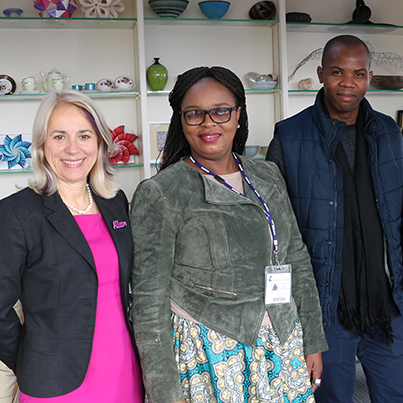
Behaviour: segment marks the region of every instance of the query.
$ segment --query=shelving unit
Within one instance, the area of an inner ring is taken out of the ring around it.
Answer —
[[[54,67],[71,78],[68,85],[95,82],[103,78],[113,79],[120,75],[127,75],[134,79],[137,87],[134,92],[88,93],[99,105],[112,129],[122,124],[140,136],[136,143],[141,153],[136,163],[119,170],[123,186],[129,198],[140,180],[150,176],[155,172],[150,157],[150,144],[149,121],[169,121],[171,112],[168,102],[168,95],[178,75],[190,68],[202,65],[220,65],[230,68],[241,78],[245,86],[250,124],[250,144],[266,145],[271,135],[274,123],[287,115],[286,51],[285,28],[285,0],[276,0],[277,11],[276,20],[262,21],[249,19],[248,12],[255,0],[232,0],[228,18],[209,20],[202,15],[197,4],[189,3],[187,10],[178,18],[168,19],[157,17],[149,7],[147,0],[131,0],[130,13],[119,19],[100,19],[79,17],[79,9],[75,13],[76,17],[55,19],[34,17],[0,18],[0,33],[12,38],[1,52],[13,56],[3,59],[0,74],[10,75],[17,83],[17,92],[13,95],[0,96],[2,120],[0,134],[30,133],[34,117],[39,103],[45,94],[17,94],[21,89],[20,80],[27,76],[35,76],[41,89],[39,71],[47,72]],[[168,68],[169,80],[164,91],[150,91],[146,81],[146,70],[152,63],[154,57],[160,57],[160,62]],[[276,73],[280,77],[278,87],[273,90],[250,89],[244,76],[248,71],[256,71],[262,74]],[[11,171],[22,174],[28,175],[29,170]],[[2,171],[2,181],[10,171]],[[25,181],[18,186],[25,186]]]

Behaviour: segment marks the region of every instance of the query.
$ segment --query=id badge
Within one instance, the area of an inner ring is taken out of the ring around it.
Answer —
[[[291,267],[290,263],[285,265],[273,266],[265,266],[265,305],[271,305],[278,304],[289,303],[291,299]]]

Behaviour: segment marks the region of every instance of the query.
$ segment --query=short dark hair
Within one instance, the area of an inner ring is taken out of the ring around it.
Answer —
[[[362,45],[368,53],[369,61],[371,65],[371,55],[367,45],[359,38],[353,35],[341,35],[333,38],[328,41],[325,46],[323,50],[322,58],[321,63],[323,68],[324,62],[327,56],[332,50],[336,46],[343,46],[350,47],[354,48]]]
[[[184,135],[180,113],[183,99],[188,89],[201,80],[209,78],[216,80],[230,90],[236,100],[236,106],[241,108],[240,118],[238,122],[239,126],[236,132],[231,150],[239,154],[243,154],[245,149],[245,145],[248,135],[248,121],[246,109],[246,100],[244,88],[240,79],[231,71],[223,67],[214,66],[212,67],[199,67],[193,68],[179,75],[173,89],[169,95],[169,101],[173,112],[171,118],[165,145],[162,151],[162,162],[159,168],[161,170],[178,161],[183,157],[190,154],[190,147]]]

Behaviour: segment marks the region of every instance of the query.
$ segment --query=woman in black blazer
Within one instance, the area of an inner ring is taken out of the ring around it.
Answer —
[[[2,223],[0,227],[0,358],[16,375],[21,390],[20,403],[34,403],[46,399],[46,403],[88,402],[92,401],[138,403],[143,401],[143,391],[139,366],[129,319],[130,273],[134,256],[126,195],[118,189],[108,158],[112,145],[110,131],[100,111],[88,97],[76,91],[66,91],[49,93],[41,103],[33,127],[32,150],[34,177],[26,188],[0,201],[0,215]],[[22,302],[25,322],[22,326],[12,307],[19,298]]]

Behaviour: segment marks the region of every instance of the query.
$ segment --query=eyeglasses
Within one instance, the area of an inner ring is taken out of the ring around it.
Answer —
[[[218,124],[227,123],[231,118],[231,112],[238,109],[236,105],[235,107],[222,107],[214,108],[207,110],[199,109],[183,111],[180,112],[184,118],[186,123],[190,126],[195,126],[200,125],[204,122],[206,114],[208,114],[213,122]]]

